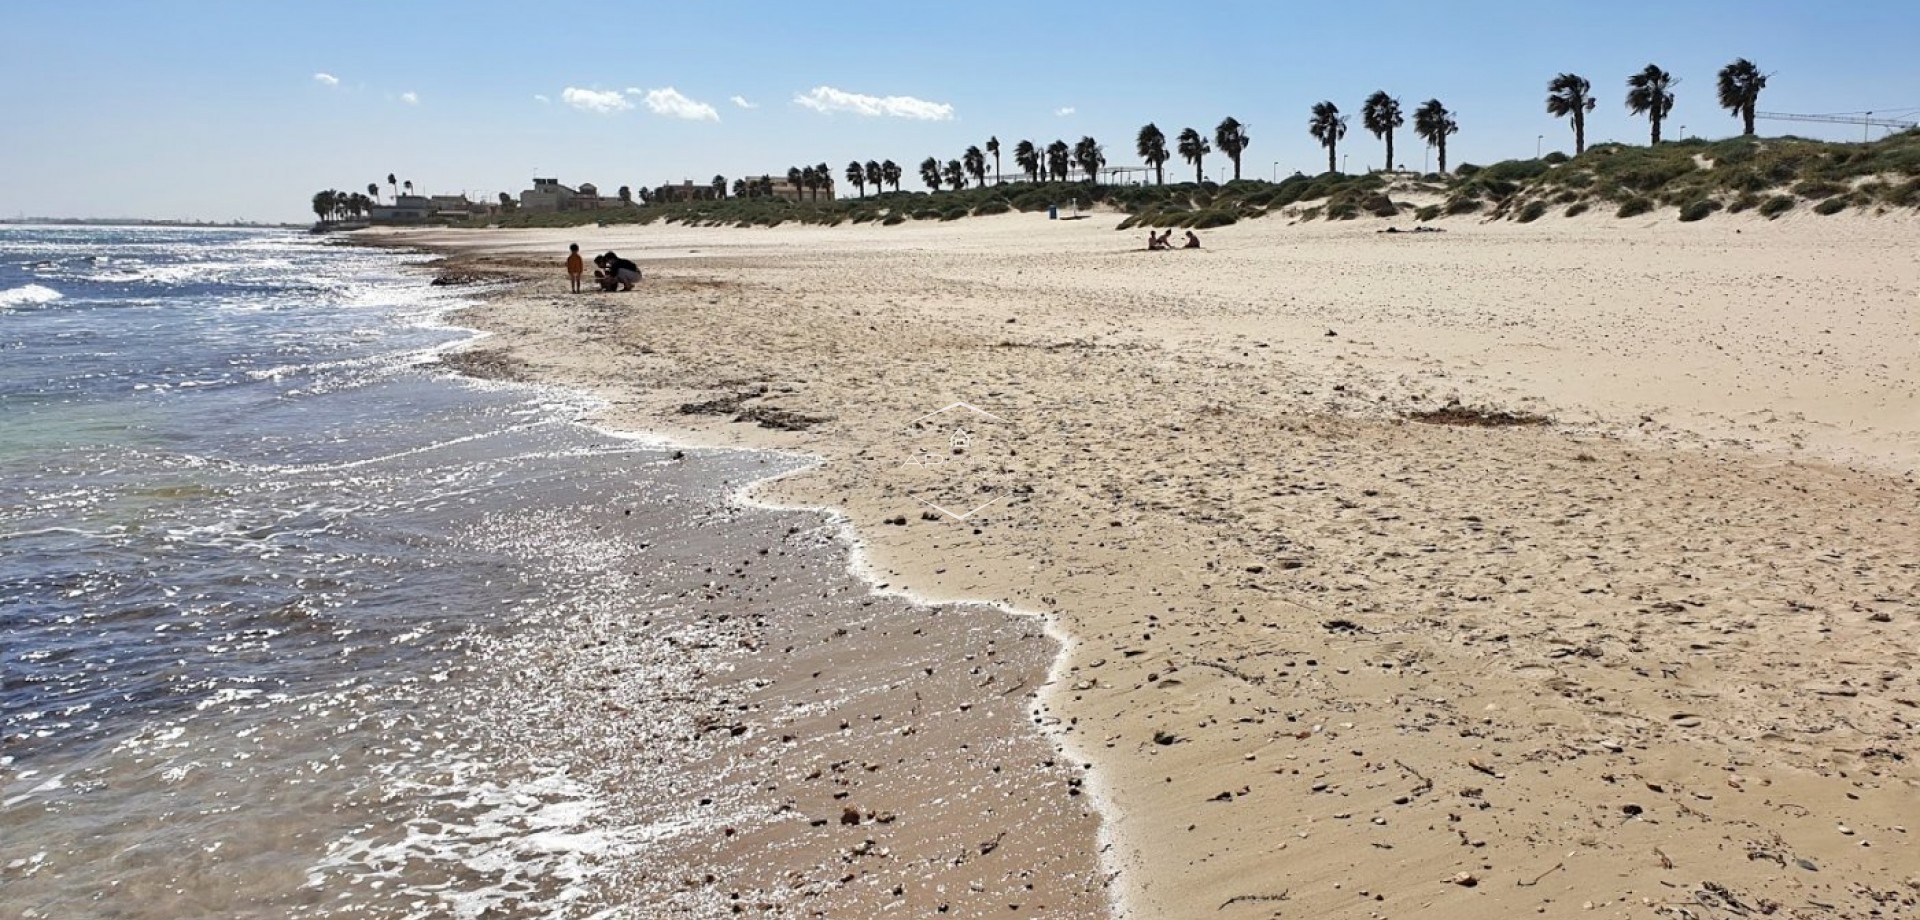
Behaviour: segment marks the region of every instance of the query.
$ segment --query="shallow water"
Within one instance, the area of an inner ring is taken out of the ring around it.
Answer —
[[[573,394],[454,380],[431,357],[467,335],[437,322],[459,300],[405,272],[412,257],[265,231],[0,228],[0,793],[0,915],[34,917],[516,917],[715,916],[741,905],[811,905],[852,917],[923,903],[979,912],[1025,886],[1073,917],[1102,898],[1084,853],[1041,855],[1061,827],[1091,839],[1091,816],[1061,795],[1064,771],[1013,696],[975,706],[975,683],[1034,681],[1054,651],[1036,627],[992,612],[881,602],[848,575],[838,532],[823,515],[740,507],[731,492],[799,462],[766,454],[677,451],[572,424],[587,407]],[[1004,846],[993,885],[910,855],[982,834],[971,818],[1006,807],[994,826],[1046,827],[1027,847]],[[920,736],[897,725],[910,692],[914,715],[937,699],[949,730]],[[850,797],[890,820],[851,830],[832,820]],[[818,782],[822,767],[869,759],[863,779]]]

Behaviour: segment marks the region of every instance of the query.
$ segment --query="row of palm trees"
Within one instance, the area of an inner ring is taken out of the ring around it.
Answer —
[[[360,192],[346,193],[334,188],[315,193],[312,199],[312,210],[321,221],[335,221],[362,216],[370,213],[376,203],[376,199]]]
[[[1758,95],[1767,84],[1768,77],[1753,62],[1739,57],[1717,73],[1717,100],[1719,105],[1743,121],[1743,135],[1754,135]],[[1651,124],[1651,143],[1658,144],[1661,139],[1661,126],[1675,103],[1673,88],[1680,80],[1651,62],[1642,70],[1628,77],[1626,103],[1633,115],[1647,115]],[[1549,82],[1546,106],[1549,115],[1570,118],[1575,137],[1575,155],[1585,151],[1585,115],[1597,105],[1588,80],[1573,73],[1561,73]]]

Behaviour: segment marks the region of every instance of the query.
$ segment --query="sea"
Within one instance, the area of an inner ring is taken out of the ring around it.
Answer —
[[[475,292],[426,284],[425,256],[273,230],[0,226],[0,916],[30,918],[600,918],[763,914],[805,901],[846,917],[919,903],[929,912],[969,893],[909,891],[913,871],[845,870],[849,858],[827,832],[869,833],[851,852],[871,854],[877,823],[842,829],[848,779],[810,799],[794,792],[823,771],[795,754],[817,728],[831,770],[904,736],[878,715],[850,721],[842,708],[894,697],[966,648],[983,648],[1009,687],[1042,675],[1056,648],[1033,626],[996,613],[958,617],[877,597],[850,574],[844,530],[824,514],[745,505],[741,486],[804,466],[805,459],[761,452],[695,451],[580,425],[594,405],[578,392],[460,378],[441,359],[476,335],[447,321]],[[1011,696],[996,720],[953,751],[888,749],[938,765],[952,795],[903,770],[899,809],[927,794],[952,802],[1064,786],[1055,757]],[[848,633],[878,635],[919,616],[934,640],[890,650],[868,679],[816,680],[835,660],[768,665],[769,648],[838,650]],[[1028,807],[1010,821],[1083,822],[1091,819]]]

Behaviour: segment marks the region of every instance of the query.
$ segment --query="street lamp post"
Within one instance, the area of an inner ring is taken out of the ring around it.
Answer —
[[[1536,159],[1540,158],[1542,154],[1542,149],[1544,134],[1539,134],[1536,138]]]
[[[1279,162],[1274,160],[1273,165],[1273,182],[1278,183],[1278,170]]]
[[[1341,159],[1341,173],[1344,174],[1347,172],[1347,164],[1349,156],[1348,154],[1342,154]]]

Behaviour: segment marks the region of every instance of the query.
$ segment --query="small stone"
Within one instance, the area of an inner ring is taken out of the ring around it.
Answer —
[[[1848,826],[1844,824],[1838,824],[1836,830],[1843,835],[1850,836],[1854,834],[1854,831]]]
[[[1462,871],[1456,874],[1449,879],[1450,883],[1463,887],[1474,887],[1479,884],[1479,880],[1477,876],[1469,872]]]

